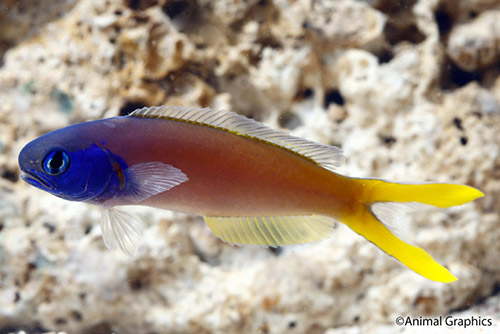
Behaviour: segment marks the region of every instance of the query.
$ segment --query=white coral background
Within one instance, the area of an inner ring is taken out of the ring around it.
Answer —
[[[319,1],[315,0],[99,0],[1,1],[0,7],[0,333],[41,333],[61,330],[69,334],[112,333],[423,333],[497,333],[500,326],[499,292],[500,280],[500,66],[500,5],[497,0]],[[29,186],[20,180],[16,157],[25,143],[51,130],[82,121],[127,114],[138,107],[164,104],[225,108],[312,140],[342,147],[347,158],[340,172],[350,176],[377,177],[400,181],[433,181],[469,184],[485,191],[484,199],[448,210],[424,210],[401,219],[401,227],[412,242],[427,250],[460,279],[449,285],[429,281],[410,271],[341,224],[328,241],[274,250],[256,247],[233,247],[218,241],[199,217],[146,208],[131,208],[148,225],[135,258],[105,248],[100,234],[98,209],[85,204],[66,202]],[[398,327],[394,322],[397,316],[434,318],[449,315],[458,318],[492,318],[492,327]]]

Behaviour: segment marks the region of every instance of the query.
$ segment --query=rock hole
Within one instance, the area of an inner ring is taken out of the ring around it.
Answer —
[[[314,91],[312,88],[307,87],[305,88],[299,89],[296,93],[294,97],[294,100],[299,101],[313,97],[315,92]]]
[[[73,310],[72,312],[71,310],[71,315],[72,319],[79,322],[83,320],[83,318],[82,314],[78,311],[77,310]]]
[[[92,231],[93,226],[91,224],[87,224],[89,225],[86,225],[84,230],[84,234],[87,235]]]
[[[399,26],[390,21],[384,26],[384,34],[387,40],[391,45],[395,45],[403,41],[407,41],[413,44],[418,44],[425,40],[425,36],[418,28],[415,23],[405,26]]]
[[[275,256],[280,256],[283,250],[283,248],[279,246],[274,247],[272,246],[268,248],[268,251],[274,255]]]
[[[479,81],[481,78],[481,73],[477,71],[464,71],[455,66],[452,66],[452,70],[450,74],[450,78],[453,83],[460,87],[464,86],[473,81]]]
[[[158,1],[156,0],[126,0],[126,4],[130,9],[134,10],[138,10],[142,11],[158,4]]]
[[[14,303],[16,303],[20,301],[21,297],[19,292],[17,290],[15,293]]]
[[[393,15],[398,14],[402,12],[407,11],[412,9],[417,0],[402,0],[398,1],[388,0],[381,0],[375,2],[374,7],[378,9],[384,13],[389,15]]]
[[[147,271],[139,269],[133,269],[128,272],[128,280],[130,289],[134,291],[138,291],[147,287],[151,284],[151,273]]]
[[[453,21],[451,16],[448,12],[443,9],[437,9],[439,10],[435,12],[434,16],[437,23],[440,36],[446,35],[451,29]]]
[[[49,233],[53,233],[56,229],[55,225],[52,224],[48,222],[46,222],[42,225],[48,230]]]
[[[137,23],[141,23],[145,24],[149,22],[149,18],[146,14],[138,12],[136,12],[132,17],[132,19],[136,21]],[[90,35],[90,32],[89,33]]]
[[[230,29],[235,32],[240,31],[246,22],[253,21],[264,27],[263,31],[267,30],[269,34],[268,24],[275,22],[279,19],[280,12],[277,8],[272,1],[267,0],[263,0],[251,6],[248,6],[245,13],[238,19],[230,25]]]
[[[30,281],[32,273],[36,270],[37,267],[35,263],[31,262],[27,264],[26,271],[25,271],[23,279],[24,279],[24,283],[26,283]]]
[[[190,1],[184,0],[175,0],[173,1],[169,1],[165,3],[162,7],[162,11],[171,19],[173,19],[181,15],[191,16],[188,13],[191,6]]]
[[[390,147],[397,141],[395,137],[388,135],[382,135],[384,136],[380,136],[380,138],[383,144],[389,147]]]
[[[142,108],[146,106],[144,103],[137,101],[128,101],[120,110],[119,115],[121,116],[125,116],[129,114],[137,109]]]
[[[392,45],[394,45],[402,41],[407,41],[413,44],[417,44],[423,41],[426,37],[419,30],[416,25],[416,21],[413,12],[413,8],[417,0],[405,0],[397,1],[385,0],[375,1],[374,7],[388,15],[388,20],[384,28],[384,34],[388,42]]]
[[[344,99],[339,91],[335,89],[336,90],[330,90],[325,94],[324,105],[325,110],[331,103],[338,105],[343,106],[345,102]]]
[[[19,176],[17,171],[8,170],[4,170],[1,175],[2,177],[2,178],[6,179],[11,182],[16,182],[19,180]]]
[[[385,50],[378,54],[378,60],[379,64],[389,63],[394,57],[394,55],[391,50]]]
[[[139,8],[140,0],[130,0],[126,1],[127,6],[132,9],[135,10],[137,10]]]
[[[453,120],[453,122],[456,128],[459,130],[463,131],[463,128],[462,121],[459,117],[455,117]]]
[[[269,47],[269,48],[277,50],[282,49],[281,41],[274,36],[270,34],[267,34],[267,35],[259,37],[255,42],[261,44],[262,48],[264,48]]]
[[[479,71],[465,71],[461,69],[449,60],[447,64],[443,66],[441,73],[440,85],[442,89],[446,90],[459,88],[464,86],[474,81],[480,82],[482,78],[482,73]]]
[[[307,99],[314,96],[314,90],[310,88],[305,88],[303,91],[302,96],[306,99]]]

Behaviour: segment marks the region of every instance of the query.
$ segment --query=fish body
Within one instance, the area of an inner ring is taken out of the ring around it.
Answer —
[[[335,172],[334,168],[340,164],[341,153],[338,148],[314,143],[270,129],[259,123],[230,112],[206,109],[171,107],[153,107],[138,110],[128,116],[111,118],[78,124],[49,133],[28,144],[20,153],[19,162],[25,181],[62,198],[100,205],[106,213],[102,223],[103,235],[108,246],[118,245],[128,253],[132,253],[140,232],[140,224],[130,216],[113,208],[123,205],[142,205],[202,215],[209,226],[217,236],[233,244],[257,244],[273,246],[300,243],[324,239],[330,235],[334,221],[342,222],[421,275],[437,281],[450,282],[456,278],[423,250],[402,241],[392,234],[373,210],[374,203],[418,202],[444,207],[462,204],[482,196],[481,192],[469,186],[446,184],[400,184],[374,179],[349,178]]]
[[[260,141],[254,140],[214,128],[171,120],[159,121],[153,118],[120,117],[108,120],[116,125],[106,136],[106,142],[111,152],[125,152],[119,155],[130,165],[150,161],[159,161],[177,167],[188,176],[190,180],[170,190],[151,197],[138,204],[191,213],[214,216],[262,216],[326,213],[331,213],[331,197],[339,202],[343,201],[343,193],[348,192],[347,185],[339,185],[341,176],[330,172],[313,164],[297,155]],[[124,145],[121,133],[122,132],[156,134],[143,136]]]
[[[82,200],[95,204],[120,205],[144,205],[195,214],[225,216],[260,216],[310,214],[335,214],[335,207],[345,206],[346,193],[352,192],[353,182],[341,182],[346,178],[316,165],[298,155],[260,141],[255,140],[210,127],[171,120],[160,121],[154,118],[115,117],[107,119],[78,124],[56,131],[39,139],[44,142],[42,153],[26,153],[42,157],[62,143],[73,143],[66,146],[67,151],[95,150],[94,156],[101,156],[97,163],[88,162],[88,166],[106,166],[104,174],[109,175],[111,179],[116,178],[113,163],[123,170],[135,165],[154,161],[175,166],[188,176],[190,182],[185,182],[171,189],[139,201],[121,195],[119,187],[108,187],[110,183],[99,178],[100,187],[92,193],[103,191],[97,195]],[[83,175],[87,168],[79,165]],[[66,199],[72,200],[71,191]],[[138,134],[128,138],[128,134]],[[32,144],[40,147],[36,141]],[[93,177],[96,171],[90,171]],[[80,184],[76,188],[82,188]]]

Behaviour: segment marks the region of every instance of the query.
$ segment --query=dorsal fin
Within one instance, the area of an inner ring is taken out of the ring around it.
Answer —
[[[134,111],[128,115],[132,117],[155,118],[183,121],[190,123],[208,126],[230,132],[236,135],[247,137],[266,142],[279,147],[296,154],[322,167],[332,171],[342,163],[342,152],[338,147],[325,145],[320,144],[300,138],[292,136],[287,133],[277,130],[272,129],[254,120],[226,110],[214,110],[210,108],[190,108],[174,106],[160,106],[158,107],[145,107]]]

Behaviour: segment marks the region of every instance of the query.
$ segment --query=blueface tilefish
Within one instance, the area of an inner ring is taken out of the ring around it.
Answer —
[[[140,221],[125,211],[115,208],[123,205],[142,205],[202,215],[213,232],[223,240],[232,244],[253,244],[273,246],[305,243],[330,237],[335,221],[341,222],[417,273],[429,279],[442,282],[451,282],[457,279],[422,249],[404,242],[392,233],[385,220],[391,213],[391,203],[418,202],[444,208],[463,204],[483,196],[482,192],[470,186],[454,184],[406,184],[374,179],[348,177],[335,172],[335,167],[341,164],[342,153],[337,147],[322,145],[271,129],[260,123],[231,112],[208,109],[161,106],[139,109],[127,116],[98,120],[74,125],[48,133],[27,144],[18,157],[23,180],[34,186],[67,200],[88,202],[102,207],[104,215],[101,224],[104,240],[109,249],[118,246],[128,254],[133,254],[142,229]],[[385,214],[378,214],[374,207],[380,204],[385,205]]]

